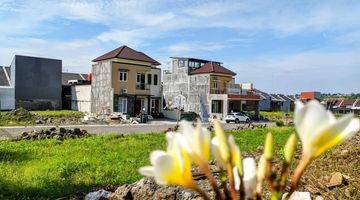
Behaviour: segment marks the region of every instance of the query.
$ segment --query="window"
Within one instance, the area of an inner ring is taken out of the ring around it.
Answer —
[[[156,74],[154,74],[154,85],[158,85],[158,75]]]
[[[148,74],[148,84],[151,84],[152,80],[152,74]]]
[[[125,81],[123,82],[127,81],[127,72],[120,72],[119,75],[119,80],[121,81]]]
[[[222,101],[220,100],[213,100],[212,103],[212,107],[211,105],[212,111],[212,113],[222,113]]]
[[[195,65],[195,63],[193,61],[189,61],[189,67],[194,67]]]
[[[125,113],[127,113],[127,98],[122,98],[120,97],[118,101],[118,112]]]
[[[213,88],[216,89],[218,88],[218,82],[213,82]]]
[[[179,60],[179,65],[180,67],[184,67],[184,60]]]

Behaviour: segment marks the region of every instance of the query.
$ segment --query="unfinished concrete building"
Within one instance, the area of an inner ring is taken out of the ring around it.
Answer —
[[[95,113],[104,113],[119,112],[133,116],[143,113],[154,115],[161,112],[162,106],[161,72],[161,69],[157,67],[160,63],[143,53],[126,46],[122,46],[101,56],[93,60],[94,63],[92,69],[91,98],[92,102],[91,107],[91,111]]]
[[[222,66],[220,62],[192,58],[176,57],[172,57],[171,65],[171,69],[164,72],[163,79],[163,91],[167,109],[180,109],[186,111],[190,111],[198,113],[201,117],[206,118],[214,115],[220,118],[226,116],[228,112],[245,111],[254,111],[258,115],[258,102],[260,98],[257,94],[253,93],[252,88],[247,85],[236,84],[235,79],[236,73]]]

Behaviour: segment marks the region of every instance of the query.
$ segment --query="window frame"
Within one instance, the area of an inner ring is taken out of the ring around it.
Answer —
[[[153,85],[158,85],[158,74],[154,74],[153,78],[154,76],[153,80],[154,79]]]
[[[123,97],[119,97],[118,102],[118,112],[120,112],[126,114],[127,112],[128,103],[128,99]]]
[[[124,71],[120,71],[119,74],[119,81],[122,82],[127,82],[128,78],[128,73]],[[126,80],[125,78],[126,76]]]
[[[147,74],[147,82],[150,86],[152,83],[152,74]]]

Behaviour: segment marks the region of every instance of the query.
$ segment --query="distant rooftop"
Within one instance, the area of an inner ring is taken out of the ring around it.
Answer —
[[[122,46],[96,58],[93,60],[91,61],[95,62],[115,58],[119,58],[132,60],[139,61],[149,62],[154,65],[161,65],[159,62],[150,57],[144,53],[139,51],[137,51],[125,45]]]
[[[226,74],[228,75],[235,76],[236,74],[236,73],[220,65],[220,63],[216,62],[207,62],[201,67],[193,71],[192,74],[212,73]]]

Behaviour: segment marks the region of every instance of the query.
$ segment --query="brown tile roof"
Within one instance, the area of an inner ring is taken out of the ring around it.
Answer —
[[[193,71],[193,74],[211,73],[227,74],[230,75],[235,76],[236,74],[236,73],[220,65],[220,63],[216,62],[207,62],[201,67]]]
[[[261,99],[260,95],[256,94],[228,94],[228,98],[231,99],[243,100],[247,100],[260,101]]]
[[[139,61],[149,62],[155,65],[160,65],[160,63],[148,56],[142,52],[137,51],[125,45],[122,46],[107,53],[92,60],[94,62],[115,58],[120,58]]]
[[[354,107],[360,107],[360,99],[357,99],[355,103],[354,102]]]
[[[344,99],[341,105],[341,107],[353,106],[353,105],[356,101],[356,99]]]

